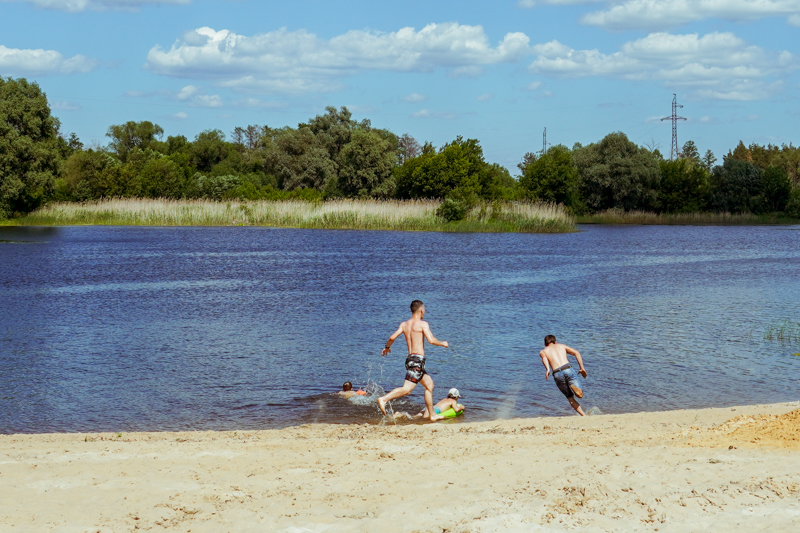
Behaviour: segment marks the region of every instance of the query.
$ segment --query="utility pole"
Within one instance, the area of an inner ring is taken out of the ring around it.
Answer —
[[[677,120],[688,120],[685,118],[677,115],[677,108],[683,108],[683,105],[678,104],[676,94],[673,94],[672,109],[672,115],[661,119],[661,121],[668,120],[672,120],[672,138],[670,154],[670,161],[672,161],[676,158],[680,157],[680,154],[677,136]]]
[[[548,148],[547,148],[549,144],[547,141],[546,127],[544,128],[543,137],[543,147],[542,152],[541,150],[542,155],[546,154],[548,150]]]

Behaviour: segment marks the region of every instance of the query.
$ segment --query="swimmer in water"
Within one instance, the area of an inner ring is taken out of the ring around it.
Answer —
[[[582,416],[586,415],[574,397],[582,398],[583,394],[578,375],[568,362],[567,354],[574,355],[579,366],[579,372],[585,379],[587,375],[581,355],[578,351],[563,344],[558,343],[555,336],[549,335],[544,338],[545,348],[540,351],[541,360],[546,369],[546,381],[549,377],[552,369],[554,380],[559,389],[568,400],[573,409]]]
[[[343,384],[342,389],[338,394],[346,398],[350,398],[356,395],[366,395],[366,392],[362,390],[354,391],[353,388],[352,383],[348,381]]]
[[[397,338],[403,333],[408,349],[408,356],[405,363],[406,374],[403,386],[395,389],[377,400],[381,412],[386,416],[386,402],[410,394],[419,382],[426,388],[424,396],[428,414],[431,421],[441,420],[443,417],[435,413],[433,402],[433,395],[434,383],[431,377],[425,370],[425,359],[424,344],[425,340],[436,346],[449,347],[448,341],[440,341],[433,336],[428,323],[424,321],[425,309],[423,302],[415,299],[410,306],[412,318],[400,324],[396,332],[392,334],[381,353],[384,357],[391,351],[390,347]]]
[[[443,413],[451,408],[457,413],[463,412],[465,406],[457,402],[460,397],[460,392],[455,388],[451,388],[448,393],[447,397],[441,400],[434,405],[434,412],[438,415]],[[412,417],[407,413],[398,412],[393,415],[395,419],[404,417],[409,419],[414,418],[423,418],[428,417],[427,407],[424,411],[417,414]]]

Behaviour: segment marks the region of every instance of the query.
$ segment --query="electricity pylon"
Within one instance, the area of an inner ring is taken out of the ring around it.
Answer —
[[[676,94],[673,94],[672,111],[672,115],[661,119],[661,121],[668,120],[672,120],[672,140],[670,154],[670,161],[673,161],[675,158],[680,157],[680,153],[677,136],[677,120],[688,120],[685,118],[677,115],[677,108],[683,108],[683,105],[678,104]]]

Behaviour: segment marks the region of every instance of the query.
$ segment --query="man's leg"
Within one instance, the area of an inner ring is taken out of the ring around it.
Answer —
[[[585,416],[585,414],[580,405],[573,397],[569,397],[568,400],[575,411],[579,413],[581,416]]]
[[[410,394],[416,386],[416,384],[410,381],[406,380],[403,386],[395,389],[377,400],[380,409],[384,416],[387,414],[385,408],[387,402],[400,397]]]
[[[425,388],[425,401],[430,421],[436,421],[444,418],[444,417],[436,414],[433,405],[433,395],[434,383],[429,374],[425,374],[420,381]]]

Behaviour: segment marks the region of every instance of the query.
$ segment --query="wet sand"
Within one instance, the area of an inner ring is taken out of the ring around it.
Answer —
[[[800,403],[584,417],[520,419],[489,422],[388,425],[308,425],[278,431],[15,435],[0,436],[0,531],[114,532],[139,530],[195,532],[257,531],[312,532],[362,531],[366,532],[619,531],[685,532],[690,531],[800,531]]]

